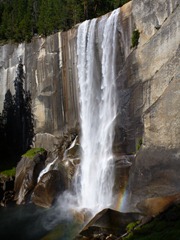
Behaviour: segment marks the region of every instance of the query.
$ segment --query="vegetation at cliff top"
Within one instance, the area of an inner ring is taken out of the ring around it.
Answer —
[[[3,176],[11,177],[15,176],[16,170],[16,168],[14,167],[11,169],[5,170],[1,172],[0,171],[0,175],[5,175]]]
[[[29,150],[24,154],[22,156],[24,157],[33,158],[36,154],[45,152],[45,149],[41,148],[33,148]]]
[[[122,240],[173,240],[178,240],[180,235],[180,206],[179,204],[171,207],[166,211],[155,218],[150,222],[140,227],[135,228],[135,230],[129,231],[129,234],[125,237],[122,238]]]
[[[87,19],[91,19],[102,15],[116,8],[117,8],[130,1],[131,0],[0,0],[0,41],[5,42],[9,40],[16,42],[31,41],[32,37],[36,34],[46,36],[56,32],[60,30],[66,30],[70,28],[74,25]]]

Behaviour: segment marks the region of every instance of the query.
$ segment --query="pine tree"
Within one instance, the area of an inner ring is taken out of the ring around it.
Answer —
[[[49,0],[42,0],[40,8],[40,13],[38,21],[38,31],[39,33],[45,35],[43,36],[48,36],[46,35],[51,34],[52,30],[52,8],[51,1]]]
[[[4,155],[6,154],[10,154],[10,155],[14,153],[13,149],[14,145],[14,129],[15,115],[14,102],[13,97],[10,90],[9,89],[5,95],[4,106],[2,114],[2,121],[3,127],[2,132],[3,130],[3,136],[4,144],[3,142],[4,147],[2,149],[4,153]]]
[[[1,20],[0,33],[1,34],[0,39],[6,39],[4,40],[11,39],[13,38],[13,19],[12,15],[13,16],[12,12],[13,8],[12,3],[11,1],[6,1],[8,2],[2,2],[3,6],[2,7],[3,11],[1,16]]]
[[[4,122],[2,114],[0,112],[0,143],[1,155],[3,151],[4,153],[5,145],[5,135]]]
[[[34,132],[34,118],[32,113],[31,104],[32,104],[31,95],[30,91],[25,91],[24,98],[24,144],[23,142],[24,147],[23,148],[23,152],[26,152],[31,146],[33,142]]]
[[[116,8],[121,6],[130,0],[0,0],[0,40],[7,40],[11,39],[17,41],[15,42],[30,41],[34,34],[41,34],[45,36],[49,35],[60,30],[66,30],[70,28],[77,23],[81,22],[87,19],[91,19],[102,15]]]
[[[24,81],[25,80],[23,68],[22,59],[19,59],[19,62],[17,70],[17,77],[16,77],[14,82],[15,90],[14,100],[15,110],[15,126],[14,124],[15,130],[16,142],[15,146],[16,150],[18,153],[20,155],[25,152],[30,148],[34,135],[33,120],[33,115],[31,109],[31,95],[29,91],[25,91],[23,87]]]
[[[25,138],[24,137],[24,91],[23,87],[24,75],[23,68],[22,59],[19,59],[19,63],[17,69],[17,76],[14,81],[15,91],[14,101],[15,105],[15,120],[14,124],[16,140],[15,147],[18,154],[20,154],[22,153],[24,149],[23,145],[24,145]]]
[[[15,93],[16,94],[12,95],[10,90],[8,90],[5,96],[3,112],[0,115],[0,146],[3,146],[3,153],[7,158],[7,153],[9,158],[15,161],[18,160],[21,155],[29,149],[32,144],[33,139],[34,135],[34,120],[31,108],[31,95],[29,91],[25,91],[23,87],[25,78],[24,75],[22,60],[19,58],[19,63],[17,69],[17,75],[14,81]]]

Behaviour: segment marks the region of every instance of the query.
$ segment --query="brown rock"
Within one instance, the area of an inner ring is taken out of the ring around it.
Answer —
[[[39,174],[44,167],[44,163],[46,158],[47,152],[45,151],[46,152],[36,154],[33,158],[23,157],[22,158],[17,165],[16,170],[15,180],[14,187],[15,195],[14,199],[18,205],[26,202],[27,197],[31,195],[31,193],[35,186],[37,182],[37,177],[38,179]]]
[[[108,236],[111,234],[116,236],[125,233],[127,224],[133,221],[136,221],[142,218],[142,215],[137,213],[123,213],[110,209],[105,209],[95,215],[90,221],[82,230],[79,234],[83,236],[89,237],[93,237],[95,235],[102,234]]]
[[[50,170],[42,176],[40,180],[34,189],[32,196],[32,202],[37,205],[43,207],[48,208],[53,204],[60,193],[67,189],[67,178],[63,172],[64,171],[54,170]]]
[[[163,212],[171,206],[171,205],[180,200],[180,194],[175,194],[175,195],[160,197],[148,198],[140,202],[136,205],[139,210],[144,214],[149,216],[153,216],[154,217],[162,212]]]

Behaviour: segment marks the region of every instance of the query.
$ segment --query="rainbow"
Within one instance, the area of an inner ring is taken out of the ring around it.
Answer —
[[[117,197],[116,203],[115,206],[115,210],[122,212],[124,212],[126,208],[127,201],[128,195],[126,190],[127,184],[128,183],[126,183],[123,189],[122,189]]]

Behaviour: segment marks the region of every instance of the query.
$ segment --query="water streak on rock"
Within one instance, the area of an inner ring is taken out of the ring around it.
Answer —
[[[37,183],[38,182],[39,182],[41,177],[50,170],[51,166],[55,163],[58,158],[57,156],[52,162],[48,163],[46,167],[41,171],[38,177]]]

